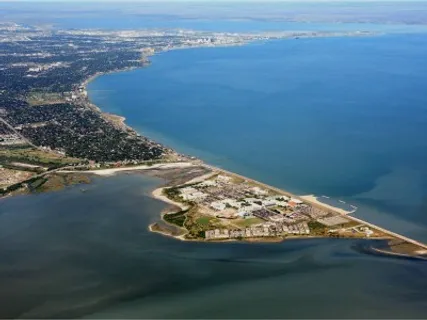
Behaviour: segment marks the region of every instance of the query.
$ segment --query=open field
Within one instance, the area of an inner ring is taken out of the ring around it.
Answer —
[[[53,104],[61,103],[66,101],[64,95],[61,93],[39,92],[34,91],[29,93],[28,94],[26,100],[31,106],[36,106],[40,105]]]
[[[29,179],[34,173],[26,171],[15,170],[11,169],[3,168],[0,167],[0,188],[6,187],[13,184]]]
[[[31,147],[0,147],[0,163],[5,163],[20,162],[49,167],[50,166],[64,165],[68,164],[77,163],[81,161],[80,159],[72,158],[51,152],[47,152]]]
[[[240,219],[236,221],[235,221],[232,223],[238,227],[243,228],[249,227],[253,225],[260,224],[264,222],[262,219],[258,218],[249,218],[245,219]]]

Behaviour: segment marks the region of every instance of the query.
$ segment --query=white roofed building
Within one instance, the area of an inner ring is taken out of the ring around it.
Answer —
[[[215,210],[220,211],[222,211],[226,209],[226,204],[221,201],[215,201],[211,203],[210,206],[212,208]]]
[[[267,195],[268,193],[268,191],[260,188],[261,187],[254,187],[250,190],[255,194],[258,195]]]

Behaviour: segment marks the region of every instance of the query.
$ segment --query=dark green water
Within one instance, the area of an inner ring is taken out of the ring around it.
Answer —
[[[418,261],[376,256],[359,252],[370,242],[341,240],[311,240],[293,241],[277,244],[216,244],[180,242],[147,231],[148,224],[156,220],[164,204],[145,196],[160,181],[140,176],[122,175],[109,178],[97,178],[83,194],[77,186],[58,192],[0,200],[0,318],[82,317],[97,318],[281,318],[285,317],[356,318],[362,317],[377,318],[425,318],[427,311],[427,264]]]

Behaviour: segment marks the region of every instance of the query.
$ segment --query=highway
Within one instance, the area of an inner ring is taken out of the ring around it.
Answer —
[[[30,141],[18,132],[14,127],[1,117],[0,118],[0,122],[1,122],[5,125],[18,136],[23,140],[33,147],[37,149],[41,149],[35,145]]]

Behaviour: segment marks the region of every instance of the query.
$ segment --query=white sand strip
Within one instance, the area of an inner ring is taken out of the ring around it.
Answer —
[[[149,169],[167,169],[180,168],[191,167],[195,165],[190,162],[178,162],[174,163],[163,163],[155,164],[150,166],[146,165],[133,166],[127,167],[112,168],[95,170],[75,171],[69,170],[57,171],[63,173],[90,173],[95,174],[101,176],[110,176],[116,173],[126,171],[146,170]]]
[[[152,196],[156,199],[163,201],[163,202],[168,203],[174,205],[178,207],[182,210],[186,210],[189,209],[189,206],[179,202],[176,202],[170,199],[163,194],[163,190],[166,188],[157,188],[159,189],[155,189],[152,193]]]
[[[299,196],[299,198],[309,203],[313,203],[320,207],[320,206],[330,210],[334,212],[337,212],[341,214],[346,215],[350,213],[352,213],[352,211],[348,211],[322,202],[318,200],[317,201],[317,197],[313,195],[306,195],[304,196]]]

